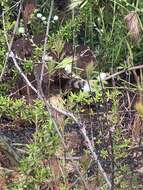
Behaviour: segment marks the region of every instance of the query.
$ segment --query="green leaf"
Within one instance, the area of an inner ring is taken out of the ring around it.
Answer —
[[[73,60],[73,58],[71,57],[67,57],[63,59],[56,67],[56,69],[60,69],[64,68],[68,65],[71,65]]]

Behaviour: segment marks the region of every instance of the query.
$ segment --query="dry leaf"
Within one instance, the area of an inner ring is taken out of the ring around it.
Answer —
[[[143,104],[141,102],[137,102],[135,105],[135,108],[138,114],[142,117],[143,117]]]
[[[70,173],[74,173],[76,170],[72,163],[73,162],[70,162],[66,163],[66,164],[65,168],[67,173],[69,174]]]
[[[0,174],[0,190],[5,190],[6,188],[6,178],[4,173],[1,169]]]
[[[132,128],[132,134],[133,144],[135,144],[135,145],[140,143],[141,137],[141,133],[143,129],[143,122],[141,117],[137,114],[136,113],[134,120],[134,122]]]
[[[131,12],[127,15],[124,17],[124,21],[126,22],[127,28],[130,36],[133,41],[138,41],[140,37],[140,28],[138,18],[138,16],[136,12],[133,11]]]
[[[23,7],[23,9],[22,13],[25,27],[27,28],[27,24],[28,24],[32,13],[33,13],[36,8],[36,6],[34,0],[27,0]]]
[[[50,104],[57,109],[65,111],[64,110],[64,102],[61,96],[59,95],[55,95],[57,96],[53,96],[50,98],[49,99]],[[63,114],[61,114],[57,111],[53,109],[52,111],[52,115],[54,119],[60,128],[61,129],[63,129],[65,117]]]
[[[48,163],[52,173],[54,179],[57,180],[60,178],[61,174],[61,170],[60,161],[59,163],[58,159],[54,158],[49,159],[51,160],[47,160],[50,162]]]
[[[82,145],[83,147],[84,143],[82,137],[75,131],[71,131],[73,132],[69,132],[65,134],[65,139],[68,150],[69,151],[76,150],[74,151],[79,151]]]
[[[141,167],[136,170],[136,171],[141,174],[143,174],[143,167]]]

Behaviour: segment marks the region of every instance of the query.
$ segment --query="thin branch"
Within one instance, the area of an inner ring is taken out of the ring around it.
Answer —
[[[47,23],[47,27],[46,32],[44,43],[44,48],[42,58],[42,65],[40,79],[40,85],[42,85],[44,71],[45,65],[45,61],[46,51],[46,47],[48,39],[50,24],[50,22],[52,15],[54,4],[54,0],[51,0],[50,12],[49,15]]]
[[[12,166],[17,166],[19,163],[20,159],[20,155],[17,151],[12,145],[12,144],[9,143],[8,138],[3,135],[1,135],[0,138],[0,150],[2,150],[6,156],[10,161]]]
[[[20,3],[19,11],[18,14],[15,26],[14,27],[13,34],[11,40],[9,44],[9,49],[5,59],[4,64],[2,71],[0,75],[0,81],[1,81],[5,71],[7,62],[9,57],[9,55],[11,51],[12,46],[14,38],[15,35],[18,28],[20,16],[22,10],[22,6],[23,0],[19,1],[21,2],[17,2]],[[5,35],[6,33],[5,37],[7,42],[8,42],[6,31],[5,29],[4,30]],[[2,16],[4,22],[4,16],[5,12],[3,11]],[[3,29],[4,27],[5,28],[5,24],[3,24]]]
[[[42,8],[47,4],[48,0],[47,0],[39,7]]]
[[[131,71],[139,69],[143,69],[143,65],[139,65],[137,66],[132,67],[125,69],[124,69],[109,76],[104,79],[104,80],[108,81],[107,80],[114,78],[119,75],[122,74],[127,71]]]
[[[7,10],[4,12],[7,13],[8,12],[17,6],[21,3],[21,0],[17,2]],[[2,14],[0,16],[1,17],[4,15]]]
[[[6,174],[10,174],[14,172],[14,170],[6,168],[0,166],[0,171],[4,171]]]
[[[143,69],[143,65],[137,65],[139,66],[135,66],[128,69],[124,69],[107,77],[106,76],[105,81],[107,81],[113,78],[114,78],[119,75],[122,74],[127,71],[130,71],[138,69]],[[18,93],[18,92],[28,86],[26,85],[25,85],[13,93],[8,96],[10,97]],[[122,88],[125,89],[126,88],[127,90],[127,87],[117,87],[115,88],[122,89]],[[42,75],[44,76],[48,74],[48,72],[46,72]],[[31,80],[31,84],[35,82],[36,80],[36,79],[32,81]],[[93,80],[89,80],[88,82],[90,83],[91,81],[95,81]],[[115,87],[108,87],[106,88],[111,88],[111,89]],[[21,60],[20,58],[19,60]]]

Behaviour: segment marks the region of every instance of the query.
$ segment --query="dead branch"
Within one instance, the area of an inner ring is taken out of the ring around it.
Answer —
[[[141,65],[140,65],[132,67],[125,69],[124,69],[109,76],[104,79],[106,81],[110,79],[113,79],[119,75],[122,74],[127,71],[131,71],[139,69],[143,69],[143,64]]]

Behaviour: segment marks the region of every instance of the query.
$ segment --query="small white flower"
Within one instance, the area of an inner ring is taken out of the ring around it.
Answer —
[[[45,21],[46,19],[45,15],[44,17],[43,15],[41,18],[42,21]]]
[[[53,18],[54,21],[57,21],[59,18],[56,14]]]
[[[84,86],[82,88],[83,91],[86,92],[90,92],[90,87],[87,81]]]
[[[25,33],[25,31],[24,27],[19,27],[18,29],[18,33],[23,34]]]
[[[106,79],[107,75],[106,73],[100,73],[100,74],[97,78],[98,81],[104,81]]]
[[[37,13],[36,17],[37,15],[37,18],[41,18],[42,16],[42,14],[41,13]]]
[[[65,66],[65,71],[68,73],[66,74],[70,74],[72,71],[72,66],[73,65],[69,64]]]

